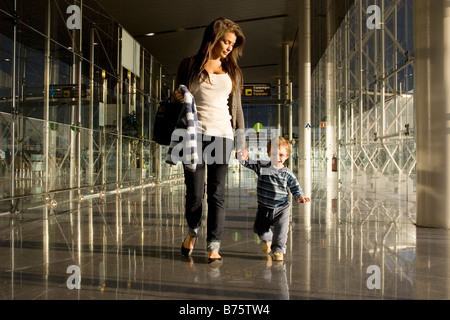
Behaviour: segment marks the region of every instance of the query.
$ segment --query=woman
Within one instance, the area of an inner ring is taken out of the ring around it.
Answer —
[[[243,82],[243,77],[237,61],[242,54],[245,37],[240,27],[230,19],[219,18],[214,21],[205,29],[202,42],[198,52],[195,56],[184,59],[177,70],[176,86],[185,85],[194,97],[201,131],[201,149],[198,145],[200,163],[197,164],[195,171],[184,169],[186,190],[186,204],[185,215],[189,229],[189,233],[182,244],[181,251],[184,256],[190,256],[195,245],[197,239],[202,217],[202,203],[205,185],[205,169],[206,171],[206,189],[208,210],[207,225],[207,244],[208,258],[210,262],[222,259],[219,253],[221,238],[225,220],[225,186],[228,163],[233,147],[235,135],[238,150],[244,148],[243,132],[245,127],[241,101],[241,94]],[[183,95],[179,90],[175,90],[173,98],[179,101],[183,101]]]

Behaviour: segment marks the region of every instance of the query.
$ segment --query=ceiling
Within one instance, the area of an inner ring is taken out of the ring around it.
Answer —
[[[194,1],[178,0],[96,0],[125,29],[143,46],[171,73],[175,74],[179,63],[185,57],[196,53],[200,45],[204,29],[210,22],[219,17],[225,17],[239,23],[246,37],[246,44],[244,48],[244,53],[239,63],[244,73],[245,83],[269,83],[276,84],[278,78],[282,77],[282,46],[287,42],[290,46],[290,75],[295,85],[298,64],[297,60],[298,0],[229,0],[225,1],[211,0],[198,0]],[[314,66],[322,55],[326,47],[327,40],[326,23],[327,0],[311,0],[312,48],[312,61]],[[354,0],[330,0],[335,6],[335,25],[338,26]],[[152,36],[146,36],[150,33],[156,33]]]

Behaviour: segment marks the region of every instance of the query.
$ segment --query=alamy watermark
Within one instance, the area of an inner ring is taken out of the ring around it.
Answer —
[[[71,265],[67,268],[66,273],[71,274],[68,278],[66,282],[67,288],[71,290],[76,289],[78,290],[81,289],[81,271],[79,266],[75,265]]]
[[[377,5],[371,5],[367,7],[366,14],[370,15],[366,21],[367,28],[371,30],[376,29],[381,29],[381,8]],[[76,29],[81,29],[81,8],[77,5],[71,5],[67,7],[66,13],[71,14],[66,21],[67,28],[71,30]]]
[[[189,130],[182,128],[177,128],[172,135],[172,140],[175,142],[170,150],[170,154],[167,155],[171,163],[175,164],[181,162],[185,164],[221,164],[229,163],[229,150],[233,149],[234,140],[228,139],[214,139],[212,142],[210,136],[199,133],[193,138]],[[260,146],[266,146],[269,139],[277,137],[280,133],[280,129],[263,129],[258,132],[261,136],[258,136],[256,131],[252,128],[246,130],[240,129],[235,130],[234,137],[237,142],[236,151],[240,151],[239,145],[244,145],[246,137],[254,137],[249,139],[249,144],[256,144]],[[263,164],[269,164],[271,160],[259,160],[250,158],[248,163],[253,164],[260,162]],[[278,139],[273,141],[272,150],[278,150]],[[192,154],[194,145],[197,151],[197,156],[193,158]],[[205,141],[207,145],[203,150],[202,146]]]
[[[369,5],[366,11],[367,14],[370,15],[366,21],[367,28],[371,30],[376,29],[381,29],[381,8],[377,5]],[[66,21],[66,25],[68,29],[81,29],[81,8],[77,5],[71,5],[67,7],[66,13],[71,15]]]
[[[75,5],[71,5],[67,7],[66,13],[72,15],[66,20],[66,24],[67,28],[71,30],[76,29],[81,29],[81,10],[79,6]]]
[[[367,268],[366,272],[367,274],[371,274],[368,278],[366,282],[366,285],[369,290],[377,289],[381,289],[381,271],[379,266],[375,265],[371,265]]]
[[[366,13],[370,15],[366,21],[366,24],[367,28],[371,30],[376,29],[381,29],[381,10],[379,6],[375,5],[371,5],[367,8]]]

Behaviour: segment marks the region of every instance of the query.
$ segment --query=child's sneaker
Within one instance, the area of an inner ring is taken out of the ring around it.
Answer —
[[[267,254],[271,252],[271,246],[272,242],[262,242],[262,251]]]
[[[284,257],[284,254],[280,252],[274,252],[273,255],[273,260],[276,261],[283,261]]]

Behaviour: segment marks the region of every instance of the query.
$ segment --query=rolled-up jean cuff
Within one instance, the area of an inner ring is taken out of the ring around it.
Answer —
[[[200,229],[196,228],[198,229],[194,229],[188,228],[188,232],[189,236],[196,238],[198,237],[198,230]]]
[[[209,252],[210,251],[219,252],[220,248],[220,246],[221,242],[219,241],[213,241],[209,242],[208,240],[207,245],[207,249],[205,249]]]

